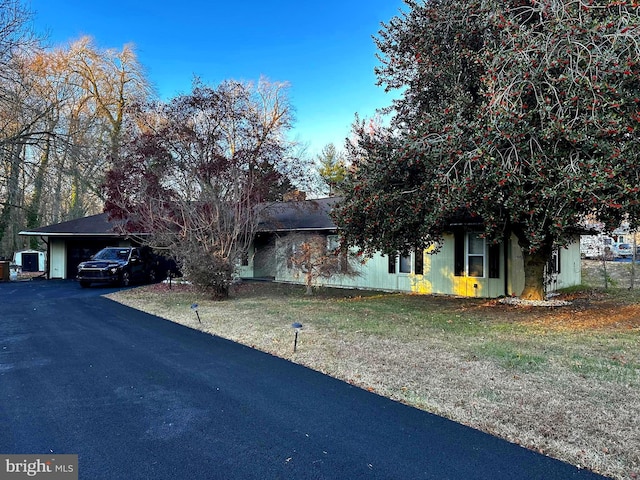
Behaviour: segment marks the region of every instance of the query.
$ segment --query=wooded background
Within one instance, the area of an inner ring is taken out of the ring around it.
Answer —
[[[10,258],[14,251],[27,247],[38,248],[39,239],[18,237],[20,231],[101,212],[103,203],[99,187],[110,164],[118,155],[120,139],[130,106],[148,99],[151,91],[144,73],[131,46],[126,45],[118,50],[98,48],[88,36],[61,47],[47,50],[29,29],[29,11],[17,0],[0,0],[0,257]]]

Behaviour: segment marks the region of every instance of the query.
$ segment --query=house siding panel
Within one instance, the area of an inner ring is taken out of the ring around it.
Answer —
[[[423,274],[389,273],[389,259],[387,255],[376,254],[359,267],[360,275],[353,277],[343,277],[339,276],[329,279],[318,279],[318,285],[348,288],[356,288],[417,293],[422,294],[439,294],[472,297],[493,298],[509,294],[519,295],[524,287],[524,272],[522,266],[522,254],[515,237],[510,238],[506,257],[502,245],[497,252],[500,260],[497,268],[498,278],[489,278],[487,268],[485,277],[469,277],[464,274],[460,276],[455,275],[456,246],[453,235],[445,235],[443,244],[437,253],[424,252],[423,263]],[[563,251],[561,257],[561,273],[558,277],[557,286],[561,288],[580,283],[580,267],[579,246],[577,242]],[[275,281],[304,284],[303,275],[296,276],[293,270],[289,269],[280,258]],[[506,286],[507,292],[505,292],[505,272],[509,268]],[[278,256],[285,254],[279,249]]]
[[[552,290],[566,288],[572,286],[581,284],[581,262],[579,237],[576,237],[574,242],[570,244],[567,248],[562,248],[560,252],[560,274],[556,276],[550,286]]]

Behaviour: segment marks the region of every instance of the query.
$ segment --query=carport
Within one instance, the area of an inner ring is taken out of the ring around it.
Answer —
[[[42,227],[29,231],[22,231],[18,235],[39,237],[47,246],[46,276],[50,279],[73,279],[76,275],[76,268],[79,263],[89,258],[103,248],[110,246],[136,246],[140,244],[134,238],[144,236],[146,234],[132,234],[122,233],[120,228],[121,222],[115,221],[110,221],[106,213],[103,213]]]

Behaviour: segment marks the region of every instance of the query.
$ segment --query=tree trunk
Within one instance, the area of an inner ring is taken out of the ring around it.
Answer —
[[[313,295],[313,279],[314,281],[312,268],[310,265],[307,267],[306,278],[306,288],[305,295],[309,295],[307,296]]]
[[[544,300],[544,271],[550,255],[545,251],[548,249],[543,249],[530,253],[523,248],[523,254],[525,281],[525,285],[520,297],[525,300]]]
[[[49,136],[46,142],[40,160],[35,178],[33,182],[33,193],[26,207],[26,225],[28,229],[35,229],[40,226],[42,197],[46,175],[48,170],[50,155],[50,146],[51,140]],[[30,248],[35,249],[39,248],[39,242],[37,237],[30,237]]]
[[[17,144],[12,144],[5,151],[10,157],[7,163],[8,174],[5,201],[0,212],[0,255],[9,256],[18,248],[18,237],[17,233],[20,229],[20,223],[23,219],[18,216],[17,208],[18,210],[22,204],[21,198],[24,192],[20,188],[20,177],[22,170],[22,146]]]

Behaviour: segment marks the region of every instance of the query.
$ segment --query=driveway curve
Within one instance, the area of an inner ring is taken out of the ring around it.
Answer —
[[[273,356],[140,312],[102,297],[114,288],[82,289],[72,281],[0,282],[0,452],[7,454],[78,454],[80,479],[436,479],[535,479],[554,480],[604,478],[445,419],[387,399]]]

